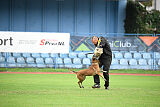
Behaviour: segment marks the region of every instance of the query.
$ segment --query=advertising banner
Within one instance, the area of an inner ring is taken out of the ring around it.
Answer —
[[[115,36],[107,37],[104,36],[109,43],[112,50],[113,51],[135,51],[140,52],[138,51],[145,52],[160,52],[160,37],[158,36],[152,37],[154,36],[121,36],[113,37]],[[74,51],[93,51],[95,47],[91,41],[91,37],[83,36],[71,36],[71,50]]]
[[[70,34],[68,33],[52,33],[34,32],[0,32],[0,52],[8,52],[31,53],[69,53],[69,48]]]

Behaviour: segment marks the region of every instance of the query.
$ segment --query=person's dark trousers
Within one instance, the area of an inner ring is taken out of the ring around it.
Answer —
[[[100,84],[99,74],[98,76],[97,74],[93,76],[94,78],[94,83],[99,84]]]
[[[109,72],[107,71],[108,72],[103,72],[103,75],[106,80],[104,85],[106,88],[109,87]]]
[[[112,60],[112,57],[111,56],[107,56],[107,58],[104,58],[100,60],[99,68],[100,67],[101,68],[103,64],[103,72],[104,70],[103,75],[106,80],[105,83],[105,85],[103,86],[108,87],[109,85],[109,71]],[[100,82],[99,75],[92,76],[94,77],[94,83],[99,84],[100,84]]]

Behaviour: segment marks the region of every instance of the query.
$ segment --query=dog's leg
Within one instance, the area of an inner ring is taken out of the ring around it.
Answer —
[[[83,76],[83,81],[82,79],[81,84],[82,88],[84,88],[83,84],[82,83],[86,78],[86,76]]]
[[[97,74],[101,77],[102,77],[104,81],[107,81],[100,72],[100,68],[98,66]]]
[[[86,77],[84,75],[78,74],[77,77],[79,79],[78,83],[80,88],[84,88],[83,84],[82,83],[85,79]]]
[[[84,88],[83,83],[82,85],[82,81],[81,84],[82,88]]]
[[[84,87],[81,81],[78,82],[80,88],[84,88]]]
[[[79,81],[78,80],[79,87],[82,88],[81,86],[81,82]]]
[[[107,81],[103,76],[101,73],[96,73],[101,77],[102,77],[104,81]]]

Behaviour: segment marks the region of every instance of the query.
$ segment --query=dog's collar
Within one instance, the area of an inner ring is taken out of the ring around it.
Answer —
[[[98,64],[98,62],[94,62],[91,64]]]

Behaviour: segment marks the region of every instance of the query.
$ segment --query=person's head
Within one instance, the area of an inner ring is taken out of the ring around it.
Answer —
[[[94,45],[96,45],[98,42],[98,37],[97,36],[93,36],[91,40]]]

